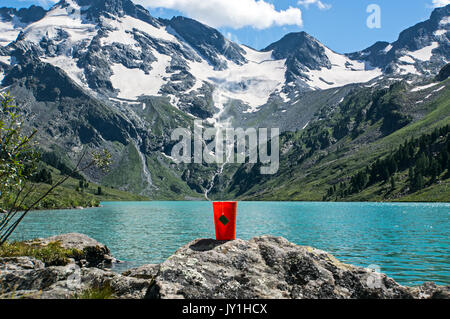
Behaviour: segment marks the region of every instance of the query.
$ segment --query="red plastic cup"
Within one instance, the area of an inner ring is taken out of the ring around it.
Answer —
[[[225,241],[235,240],[236,234],[236,220],[237,202],[213,202],[214,217],[215,227],[216,240]]]

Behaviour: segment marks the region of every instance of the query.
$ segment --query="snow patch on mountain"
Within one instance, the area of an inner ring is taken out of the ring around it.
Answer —
[[[178,42],[178,39],[165,28],[167,27],[161,26],[158,28],[150,24],[127,15],[121,18],[113,19],[103,19],[102,22],[103,25],[115,29],[115,31],[111,32],[107,38],[103,39],[106,43],[112,43],[116,42],[126,44],[137,44],[131,32],[137,31],[145,34],[155,39],[157,39],[172,42]],[[124,42],[120,40],[126,40]]]
[[[113,72],[110,80],[114,88],[119,90],[118,98],[135,99],[142,95],[158,96],[162,86],[167,83],[169,75],[166,70],[169,66],[172,58],[169,56],[161,54],[154,50],[153,55],[158,59],[151,64],[152,69],[147,75],[143,70],[135,68],[132,69],[128,68],[121,64],[113,64],[111,68]]]
[[[121,23],[115,20],[110,20],[104,23],[115,30],[109,32],[108,36],[101,38],[100,42],[102,46],[117,43],[134,46],[137,49],[139,49],[139,43],[135,40],[132,32]]]
[[[407,65],[400,65],[399,64],[397,73],[401,75],[405,75],[410,74],[420,75],[420,73],[414,65],[409,64]]]
[[[446,88],[444,87],[446,86],[443,86],[433,91],[433,93],[436,93]]]
[[[428,61],[431,59],[433,50],[439,47],[439,43],[438,42],[434,42],[429,46],[425,47],[419,50],[411,52],[408,53],[408,55],[418,60],[424,61]]]
[[[428,89],[429,88],[433,87],[439,84],[440,83],[432,83],[427,85],[421,86],[419,86],[412,89],[411,92],[416,92]]]
[[[170,100],[170,104],[173,106],[174,106],[179,109],[179,105],[180,99],[176,96],[171,94],[169,95],[168,96]]]
[[[302,130],[303,128],[303,130],[307,128],[310,122],[309,121],[303,126]]]
[[[389,52],[393,49],[393,47],[390,43],[389,45],[387,45],[385,49],[382,51],[386,54]]]
[[[400,57],[399,60],[400,61],[410,64],[414,64],[415,62],[415,61],[411,56],[407,55]]]
[[[285,92],[280,92],[279,94],[284,103],[289,103],[291,100]]]
[[[382,75],[382,70],[378,68],[373,68],[366,62],[361,62],[352,60],[346,56],[336,53],[324,46],[325,53],[331,64],[331,68],[322,67],[320,70],[311,70],[306,73],[309,79],[307,82],[311,87],[318,89],[326,89],[344,86],[353,83],[366,83],[377,77]]]
[[[0,19],[0,46],[5,46],[12,42],[16,40],[18,36],[22,29],[17,23],[14,23],[14,19],[17,21],[16,17],[15,19],[14,17],[13,21],[1,21]]]
[[[440,29],[442,30],[438,30],[433,33],[434,35],[435,36],[439,37],[440,36],[445,35],[448,31],[444,29]]]
[[[415,51],[404,51],[400,53],[403,55],[398,58],[398,61],[404,64],[397,64],[398,70],[397,68],[397,73],[403,75],[412,74],[419,75],[421,74],[418,70],[416,66],[416,62],[425,62],[430,61],[433,55],[433,50],[439,48],[440,44],[437,42],[430,43],[432,44]]]
[[[443,18],[440,22],[439,24],[442,25],[446,25],[450,24],[450,17],[446,16],[448,17]]]
[[[0,62],[6,64],[6,65],[10,65],[11,63],[11,57],[9,56],[0,56]]]
[[[261,52],[242,46],[245,52],[245,57],[249,62],[241,65],[228,61],[228,68],[224,70],[217,70],[211,65],[205,61],[199,62],[189,62],[190,71],[197,79],[196,87],[199,87],[201,83],[208,82],[215,85],[214,100],[217,108],[222,109],[230,99],[239,100],[247,104],[249,108],[246,112],[256,112],[260,106],[266,104],[271,94],[283,87],[285,80],[285,75],[286,71],[285,60],[273,60],[271,52]]]
[[[50,10],[43,19],[33,23],[24,29],[25,39],[36,44],[37,44],[45,37],[52,39],[59,39],[61,36],[61,32],[68,35],[70,43],[74,44],[81,41],[90,40],[96,35],[96,26],[87,22],[81,14],[81,7],[72,1],[65,1],[69,5],[58,4]]]
[[[41,58],[41,61],[51,64],[54,66],[58,67],[64,71],[75,83],[82,87],[88,89],[84,72],[84,70],[77,67],[77,60],[65,55],[61,55],[61,56]]]

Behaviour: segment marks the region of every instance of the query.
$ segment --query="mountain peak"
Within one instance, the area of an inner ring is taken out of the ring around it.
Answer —
[[[401,32],[397,41],[392,43],[380,42],[362,51],[354,53],[348,54],[350,58],[369,62],[372,66],[381,67],[386,73],[409,74],[427,74],[436,72],[449,60],[450,17],[450,5],[435,9],[428,20],[419,23]]]
[[[226,58],[233,61],[238,64],[247,62],[244,56],[245,52],[240,46],[228,40],[217,30],[192,19],[184,17],[175,17],[168,21],[166,19],[166,23],[177,32],[177,33],[203,56],[208,59],[210,63],[218,69],[226,69],[226,62],[223,61],[218,54],[222,55]]]
[[[60,7],[65,8],[69,6],[80,10],[82,14],[86,16],[89,20],[96,21],[102,16],[114,16],[121,17],[127,15],[141,20],[156,26],[156,21],[144,7],[135,4],[130,0],[62,0],[53,7]]]
[[[262,51],[272,51],[272,56],[276,59],[287,59],[287,64],[298,63],[299,60],[303,66],[311,70],[318,70],[322,67],[330,67],[330,62],[325,51],[325,46],[312,36],[305,32],[299,32],[295,33],[290,33],[286,35],[280,40],[270,45]]]
[[[294,51],[296,51],[300,48],[303,48],[307,46],[312,46],[315,44],[320,43],[316,39],[307,33],[303,31],[301,32],[294,32],[286,34],[283,38],[276,42],[263,49],[263,51],[267,51],[276,50],[275,54],[282,54],[284,58],[290,54],[295,54]]]
[[[313,37],[307,33],[302,31],[303,32],[292,33],[286,34],[283,38],[267,47],[262,51],[273,51],[274,58],[279,59],[284,59],[296,56],[304,60],[308,60],[308,55],[318,56],[324,53],[324,46],[317,40]]]
[[[45,16],[46,10],[39,6],[32,5],[28,8],[22,8],[18,10],[14,8],[0,8],[0,20],[7,21],[12,21],[13,17],[15,16],[19,18],[21,22],[26,24],[34,22],[40,19]]]
[[[32,5],[28,8],[22,8],[18,10],[14,8],[0,8],[0,47],[5,46],[15,40],[16,40],[21,31],[28,25],[39,20],[43,18],[47,12],[41,7]]]

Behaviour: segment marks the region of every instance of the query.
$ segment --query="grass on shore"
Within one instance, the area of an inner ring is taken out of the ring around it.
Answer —
[[[96,300],[107,299],[115,299],[116,297],[110,286],[106,284],[102,287],[92,287],[80,293],[74,295],[73,298],[76,299],[92,299]]]
[[[23,257],[25,256],[34,258],[42,261],[47,266],[64,266],[68,264],[70,258],[78,260],[82,259],[84,255],[83,251],[75,249],[69,249],[63,248],[59,242],[52,242],[45,246],[28,242],[13,242],[9,243],[8,242],[0,246],[0,258],[15,257]]]

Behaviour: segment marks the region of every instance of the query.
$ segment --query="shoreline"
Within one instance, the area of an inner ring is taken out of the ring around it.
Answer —
[[[326,201],[263,201],[241,200],[237,200],[237,202],[246,203],[306,203],[329,204],[395,204],[450,204],[450,202],[446,202],[430,201],[426,202],[414,201],[340,201],[336,202]],[[217,201],[215,200],[208,201],[204,200],[193,201],[191,200],[146,200],[144,201],[102,201],[99,206],[80,207],[63,207],[59,208],[39,209],[34,209],[29,211],[32,212],[58,211],[67,210],[82,210],[98,208],[102,208],[106,207],[101,203],[156,203],[160,202],[162,203],[166,202],[191,203],[211,203]],[[0,211],[0,214],[4,214],[6,211]],[[216,200],[221,202],[223,200]]]
[[[104,207],[101,205],[98,206],[82,207],[81,206],[77,207],[65,207],[59,208],[41,209],[33,209],[28,212],[35,212],[54,211],[77,210],[84,210]],[[8,212],[4,211],[0,211],[0,214],[5,214]],[[22,212],[24,211],[20,211],[18,212]]]
[[[251,200],[209,200],[211,201],[201,200],[196,201],[188,200],[149,200],[145,201],[103,201],[100,203],[141,203],[164,202],[187,202],[185,203],[194,202],[199,202],[197,203],[206,202],[224,202],[233,201],[251,203],[323,203],[321,204],[329,203],[359,203],[359,204],[363,203],[390,204],[434,204],[450,204],[450,202],[430,201],[423,202],[419,201],[336,201],[300,201],[296,200],[292,201],[286,200],[275,200],[271,201],[267,200],[263,201]]]

